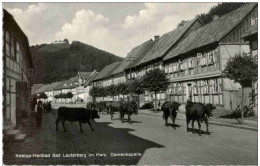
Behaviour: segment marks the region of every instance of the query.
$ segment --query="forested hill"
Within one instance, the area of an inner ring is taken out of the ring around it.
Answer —
[[[198,15],[198,18],[205,24],[206,24],[210,23],[213,19],[214,15],[221,17],[221,16],[226,14],[239,8],[248,3],[240,3],[242,2],[238,3],[229,2],[227,3],[220,3],[217,5],[211,8],[209,12],[207,13],[205,13]]]
[[[30,47],[31,52],[33,60],[34,68],[34,77],[33,82],[34,84],[43,83],[48,83],[68,79],[72,77],[77,75],[78,71],[83,72],[89,72],[95,70],[99,71],[105,66],[117,61],[121,61],[123,59],[115,55],[83,43],[77,41],[73,41],[70,45],[67,41],[67,43],[57,44],[45,44],[33,46]]]

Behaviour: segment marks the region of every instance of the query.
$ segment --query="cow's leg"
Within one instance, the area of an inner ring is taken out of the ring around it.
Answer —
[[[60,120],[60,118],[57,118],[55,122],[56,126],[56,131],[58,131],[58,127]]]
[[[199,120],[196,122],[198,123],[199,131],[199,135],[201,135],[201,125]]]
[[[83,132],[82,127],[82,122],[80,121],[79,120],[80,132]]]
[[[196,120],[192,120],[192,132],[194,135],[194,121]]]
[[[166,114],[165,119],[165,126],[168,126],[168,116]]]
[[[62,125],[65,133],[66,132],[68,131],[65,129],[65,120],[62,120]]]
[[[209,124],[208,123],[208,119],[206,117],[205,121],[206,125],[206,133],[209,134],[210,134],[209,130],[208,129]]]
[[[170,117],[173,123],[174,129],[176,129],[175,122],[175,120],[172,114],[170,114]]]
[[[186,130],[188,133],[188,128],[190,121],[187,117],[186,120],[187,126]]]
[[[132,114],[128,113],[128,122],[132,123],[131,122],[131,115]]]
[[[94,130],[90,122],[91,121],[87,121],[87,122],[89,125],[92,131],[94,132]]]

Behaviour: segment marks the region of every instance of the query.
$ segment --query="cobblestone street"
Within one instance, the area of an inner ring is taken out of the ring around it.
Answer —
[[[29,137],[22,143],[7,143],[4,148],[4,164],[84,164],[257,164],[257,132],[220,126],[210,126],[211,135],[204,134],[200,136],[190,133],[186,133],[186,128],[185,121],[177,120],[179,127],[175,130],[171,127],[165,127],[162,118],[157,116],[139,114],[132,117],[133,123],[122,123],[117,119],[112,121],[108,115],[101,115],[101,118],[92,123],[95,130],[93,133],[87,124],[83,125],[83,133],[80,133],[79,124],[67,122],[65,123],[68,133],[63,132],[61,124],[57,133],[55,129],[56,109],[50,113],[43,114],[43,127],[38,130],[33,127],[33,135]],[[141,153],[141,156],[129,157],[118,157],[111,156],[111,153]],[[25,154],[29,155],[40,154],[50,155],[50,157],[36,157],[26,158],[18,157],[18,153],[20,155]],[[86,154],[86,156],[77,157],[65,157],[65,155],[74,154]],[[60,154],[60,157],[53,157],[52,153]],[[203,124],[201,129],[205,131],[205,124]],[[114,116],[118,118],[118,113]],[[100,156],[103,154],[107,156]]]

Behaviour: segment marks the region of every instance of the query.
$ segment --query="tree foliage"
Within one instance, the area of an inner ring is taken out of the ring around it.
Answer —
[[[55,99],[63,98],[64,99],[69,98],[73,98],[73,96],[72,92],[67,92],[69,93],[61,93],[57,95],[54,96]]]
[[[41,93],[35,94],[34,93],[32,97],[36,99],[46,99],[49,97],[45,94],[47,93],[42,92]]]
[[[161,70],[156,68],[156,69],[151,70],[146,73],[142,78],[142,81],[141,85],[145,88],[144,89],[150,92],[154,92],[157,93],[161,91],[166,91],[167,88],[169,84],[169,81],[165,72]]]
[[[198,15],[198,17],[204,24],[208,24],[208,23],[212,22],[214,15],[216,15],[220,17],[223,15],[224,15],[241,7],[247,3],[220,3],[216,6],[212,7],[208,13],[205,13]]]
[[[258,70],[257,72],[258,66],[257,58],[255,57],[253,57],[244,53],[242,53],[234,56],[229,59],[224,70],[223,71],[223,76],[232,80],[235,82],[240,83],[240,84],[242,87],[246,87],[251,86],[252,82],[253,82],[257,81],[258,75]]]
[[[143,83],[141,79],[135,79],[131,81],[128,87],[129,87],[129,92],[133,93],[137,95],[142,94],[146,91],[145,90]]]
[[[78,70],[88,72],[95,70],[99,71],[105,67],[105,66],[110,64],[114,62],[122,60],[122,58],[117,56],[86,44],[74,41],[70,44],[66,43],[60,44],[44,44],[36,46],[31,46],[30,49],[32,56],[34,67],[34,74],[33,78],[34,84],[43,83],[49,83],[68,79],[77,75]]]
[[[91,95],[89,96],[96,97],[100,97],[100,87],[94,86],[90,89],[89,94]]]

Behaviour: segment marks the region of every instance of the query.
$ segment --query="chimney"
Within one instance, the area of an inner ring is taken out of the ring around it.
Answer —
[[[214,15],[213,18],[213,20],[215,20],[219,18],[219,16],[218,15]]]
[[[157,41],[158,40],[160,36],[159,35],[155,35],[157,36],[154,36],[154,41]]]

